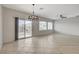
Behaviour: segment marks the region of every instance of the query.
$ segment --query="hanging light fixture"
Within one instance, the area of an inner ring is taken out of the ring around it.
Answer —
[[[39,17],[35,15],[34,8],[35,4],[31,4],[33,5],[33,15],[28,16],[28,19],[35,20],[39,20]]]

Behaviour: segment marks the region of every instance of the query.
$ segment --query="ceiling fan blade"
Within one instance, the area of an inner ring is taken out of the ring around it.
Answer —
[[[68,18],[62,15],[60,15],[60,18],[64,19],[62,18]]]

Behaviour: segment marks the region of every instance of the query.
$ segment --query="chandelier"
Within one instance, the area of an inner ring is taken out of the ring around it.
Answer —
[[[28,16],[28,19],[35,20],[39,20],[39,17],[35,15],[34,8],[35,4],[31,4],[33,5],[33,15]]]

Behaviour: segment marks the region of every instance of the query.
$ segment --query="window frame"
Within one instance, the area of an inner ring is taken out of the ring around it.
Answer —
[[[39,31],[44,31],[48,30],[48,26],[47,21],[39,21]],[[45,22],[46,24],[46,29],[40,29],[40,22]]]
[[[53,25],[53,23],[51,22],[47,22],[47,28],[48,30],[53,30]],[[49,27],[49,23],[51,23],[52,25],[51,26],[52,28],[50,29]]]

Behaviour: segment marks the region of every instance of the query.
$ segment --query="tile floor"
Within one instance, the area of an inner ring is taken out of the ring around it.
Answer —
[[[24,39],[23,39],[13,42],[6,44],[5,43],[3,47],[0,52],[0,53],[5,54],[3,53],[8,54],[6,53],[14,54],[12,53],[16,54],[14,53],[19,54],[78,54],[79,52],[79,36],[66,35],[64,34],[54,33],[54,34],[43,36],[35,37]]]

